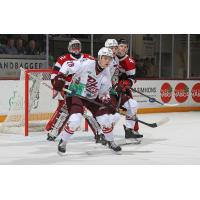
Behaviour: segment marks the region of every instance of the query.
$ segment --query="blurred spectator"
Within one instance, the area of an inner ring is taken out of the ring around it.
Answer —
[[[5,48],[5,52],[6,54],[15,55],[17,54],[17,49],[15,48],[14,39],[10,38],[12,39],[9,39]]]
[[[18,39],[16,43],[16,46],[18,54],[25,54],[25,49],[23,45],[23,40],[22,39]]]
[[[53,67],[55,64],[55,58],[51,55],[49,55],[49,68],[53,68]]]
[[[30,40],[29,43],[29,45],[26,51],[26,54],[29,55],[39,55],[40,53],[38,49],[36,48],[36,44],[35,40]]]
[[[142,78],[146,77],[147,73],[147,71],[144,66],[144,60],[142,59],[138,59],[140,60],[136,60],[136,77],[138,77]]]
[[[1,42],[0,45],[0,54],[4,54],[5,52],[5,44],[4,46]]]
[[[144,69],[145,69],[147,73],[146,72],[146,77],[151,77],[152,78],[156,76],[155,69],[155,67],[153,63],[154,61],[154,59],[150,58],[145,58],[144,63]]]

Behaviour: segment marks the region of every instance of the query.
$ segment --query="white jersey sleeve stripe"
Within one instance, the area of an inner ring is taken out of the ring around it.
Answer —
[[[61,64],[57,62],[56,62],[55,66],[59,68],[61,68]]]
[[[133,69],[125,72],[127,73],[125,74],[130,75],[135,75],[136,71],[136,69]]]

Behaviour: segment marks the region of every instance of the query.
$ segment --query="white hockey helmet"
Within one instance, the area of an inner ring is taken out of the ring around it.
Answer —
[[[81,51],[81,42],[77,39],[73,39],[69,41],[68,47],[68,51],[71,53],[79,54]]]
[[[113,39],[107,39],[105,43],[105,47],[109,47],[107,48],[113,47],[117,47],[118,45],[118,44],[117,40]]]
[[[111,49],[106,47],[102,47],[98,52],[98,56],[99,60],[102,56],[107,56],[113,58],[113,53]]]

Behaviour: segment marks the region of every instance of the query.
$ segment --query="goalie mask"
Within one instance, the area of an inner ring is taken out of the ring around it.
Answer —
[[[80,54],[81,52],[81,42],[80,41],[76,39],[73,39],[69,42],[68,47],[68,51],[73,54]]]

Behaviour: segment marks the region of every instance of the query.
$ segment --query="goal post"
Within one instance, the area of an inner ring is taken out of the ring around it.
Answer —
[[[31,93],[30,89],[29,84],[30,79],[34,79],[34,75],[36,79],[37,77],[38,79],[35,81],[39,81],[41,83],[39,83],[41,86],[42,81],[49,80],[50,80],[50,76],[52,71],[51,69],[26,69],[28,70],[24,70],[25,76],[25,110],[25,123],[24,130],[25,136],[28,136],[29,124],[29,115],[31,111],[32,107],[31,103],[32,101],[33,100],[28,98],[31,98]],[[38,89],[38,93],[40,92]],[[53,111],[52,109],[52,113],[53,115]],[[38,76],[38,74],[39,75],[39,79]],[[44,120],[46,120],[45,117]],[[21,70],[23,70],[22,68]]]
[[[56,109],[58,104],[57,100],[52,100],[52,92],[50,80],[52,69],[20,69],[21,71],[20,76],[20,80],[16,80],[13,85],[11,89],[15,95],[12,98],[12,105],[9,110],[7,114],[6,119],[1,123],[0,128],[0,132],[7,133],[20,133],[28,136],[30,131],[36,132],[40,131],[44,131],[45,126],[48,119],[49,119]],[[49,88],[46,87],[49,86]]]

